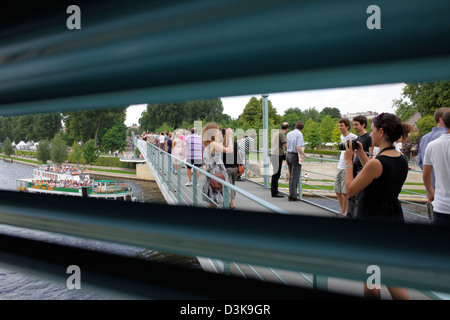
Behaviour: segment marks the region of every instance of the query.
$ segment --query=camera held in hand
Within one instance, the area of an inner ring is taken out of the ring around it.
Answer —
[[[346,142],[342,143],[339,143],[339,150],[343,151],[347,150],[346,149],[345,143],[348,143],[348,146],[350,146],[350,141],[352,144],[352,149],[355,150],[359,148],[359,144],[358,144],[356,139],[352,139],[354,140],[347,140]]]

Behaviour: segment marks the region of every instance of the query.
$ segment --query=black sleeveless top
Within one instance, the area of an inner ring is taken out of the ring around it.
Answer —
[[[403,213],[398,197],[408,173],[408,162],[404,155],[397,157],[391,157],[380,155],[376,159],[380,161],[382,165],[382,173],[379,178],[373,180],[359,195],[358,204],[357,218],[362,219],[371,219],[404,222]]]

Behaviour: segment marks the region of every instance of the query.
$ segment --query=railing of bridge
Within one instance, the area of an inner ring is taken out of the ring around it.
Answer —
[[[312,184],[308,185],[308,192],[315,196],[324,198],[338,203],[337,199],[315,192],[310,189],[317,190],[328,191],[328,189],[322,187],[323,185],[330,186],[334,186],[334,180],[335,176],[329,175],[318,171],[314,171],[308,170],[303,169],[303,171],[311,174],[315,176],[323,177],[323,179],[317,179],[309,177],[308,176],[308,180],[320,182],[321,185],[314,185]],[[430,218],[427,214],[427,205],[420,202],[407,200],[405,199],[399,198],[399,201],[404,204],[408,204],[410,206],[403,206],[403,210],[404,214],[411,215],[418,218],[423,222],[427,223]],[[401,193],[407,195],[420,196],[423,198],[426,194],[414,191],[407,189],[407,185],[404,184],[402,188]],[[307,161],[313,160],[314,161],[318,161],[330,163],[336,163],[340,161],[332,158],[327,158],[309,157]],[[420,170],[410,169],[409,172],[423,172]],[[419,214],[416,212],[423,212],[424,214]],[[414,212],[407,207],[413,208]],[[424,187],[422,183],[422,188],[424,191]],[[300,190],[304,190],[303,186]],[[333,180],[330,182],[329,180]]]
[[[159,179],[159,185],[167,190],[169,199],[172,204],[200,206],[208,207],[209,203],[203,199],[205,197],[213,204],[224,209],[229,209],[230,197],[230,190],[232,190],[261,207],[272,212],[286,214],[290,213],[262,199],[256,197],[250,193],[231,184],[211,174],[206,171],[191,164],[166,152],[154,145],[146,141],[134,138],[134,142],[144,157],[152,166],[153,172],[156,176],[155,179]],[[197,176],[197,172],[222,184],[223,200],[222,204],[217,203],[202,192]],[[192,190],[187,191],[183,187],[188,181],[181,173],[181,168],[183,165],[193,170],[192,179]],[[176,160],[178,163],[178,172],[175,171],[173,165]]]
[[[308,166],[302,166],[300,174],[301,179],[298,188],[300,198],[304,201],[334,212],[339,214],[339,211],[333,209],[331,204],[336,204],[338,207],[338,201],[336,197],[330,195],[333,191],[335,175],[328,174],[320,171],[304,169]],[[405,196],[399,199],[403,206],[403,210],[404,214],[415,217],[418,222],[429,223],[431,219],[428,214],[428,208],[426,202],[426,195],[423,183],[419,183],[416,191],[406,184],[402,186],[401,194]],[[311,163],[313,162],[327,164],[339,162],[338,157],[325,157],[311,156],[305,159],[305,163]],[[324,199],[331,205],[322,205],[305,198],[306,195]],[[251,162],[258,167],[263,167],[261,159],[262,152],[254,151],[254,154],[258,154],[255,160]],[[409,173],[421,173],[421,170],[414,169],[410,169]],[[304,173],[308,174],[308,182],[307,184]],[[248,157],[246,157],[246,165],[248,161]]]

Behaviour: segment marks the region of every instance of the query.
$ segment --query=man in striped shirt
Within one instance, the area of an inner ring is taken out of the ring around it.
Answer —
[[[189,164],[189,162],[196,167],[201,168],[202,162],[202,141],[201,137],[197,133],[197,129],[192,127],[191,131],[191,135],[187,136],[186,141],[186,148],[187,146],[186,155],[186,160]],[[187,173],[189,181],[186,184],[186,186],[192,186],[192,169],[188,165],[187,169]],[[197,187],[198,185],[198,181],[200,172],[197,170]]]

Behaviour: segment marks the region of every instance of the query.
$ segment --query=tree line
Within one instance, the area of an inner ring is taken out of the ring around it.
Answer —
[[[20,141],[32,141],[37,142],[45,139],[50,140],[58,133],[61,133],[62,137],[69,147],[76,141],[86,142],[91,139],[94,140],[95,145],[105,150],[114,150],[119,149],[125,145],[125,142],[127,129],[124,123],[126,115],[126,107],[121,108],[116,108],[96,110],[80,111],[60,113],[60,112],[45,114],[12,116],[10,117],[0,117],[0,141],[4,141],[7,138],[16,143]],[[112,143],[116,140],[123,140],[120,144]]]
[[[109,151],[124,150],[126,146],[127,128],[124,123],[126,115],[126,107],[107,109],[45,114],[13,116],[0,118],[0,141],[4,142],[3,151],[9,153],[9,147],[12,142],[27,141],[39,142],[37,156],[40,161],[45,162],[49,160],[59,163],[68,159],[67,147],[73,147],[69,157],[70,162],[92,163],[98,155],[100,150]]]
[[[147,109],[143,112],[139,121],[141,131],[151,132],[155,132],[159,133],[166,130],[171,131],[181,128],[191,127],[195,121],[201,121],[202,123],[215,122],[221,127],[227,127],[244,132],[254,129],[256,132],[263,127],[262,112],[262,98],[252,97],[249,101],[243,108],[243,112],[237,119],[233,119],[227,114],[223,114],[223,105],[220,98],[205,100],[197,100],[173,103],[147,105]],[[331,141],[334,127],[337,127],[338,120],[341,116],[339,109],[332,107],[325,108],[319,112],[314,106],[302,111],[299,107],[287,109],[283,115],[279,115],[269,99],[268,102],[268,115],[269,129],[278,129],[284,121],[288,122],[292,129],[297,121],[304,121],[311,129],[306,128],[304,132],[306,140],[317,145],[324,141]],[[319,130],[319,135],[315,130]]]
[[[142,130],[153,132],[170,131],[179,128],[191,127],[194,121],[210,122],[214,121],[221,127],[230,127],[235,130],[241,129],[245,132],[250,129],[258,130],[262,128],[262,98],[252,97],[244,107],[242,113],[234,120],[228,115],[223,113],[223,106],[220,98],[207,100],[198,100],[166,104],[158,104],[148,105],[139,122]],[[417,110],[422,118],[417,121],[418,132],[414,132],[410,136],[417,143],[423,135],[431,131],[432,127],[436,126],[433,116],[436,109],[450,106],[450,81],[441,81],[437,82],[406,83],[400,98],[393,101],[391,106],[396,114],[404,121],[408,120]],[[282,115],[278,114],[268,97],[269,129],[279,129],[282,122],[288,122],[292,129],[298,120],[305,122],[304,137],[312,148],[326,142],[340,142],[340,133],[338,129],[338,121],[342,116],[338,107],[326,107],[319,112],[314,106],[303,110],[294,106],[286,109]],[[366,131],[371,132],[371,123],[369,119]],[[349,131],[354,132],[353,128]]]

